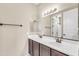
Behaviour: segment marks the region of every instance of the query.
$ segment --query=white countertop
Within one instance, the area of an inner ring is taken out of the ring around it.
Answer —
[[[79,42],[72,41],[63,39],[62,43],[60,43],[56,42],[55,38],[51,37],[43,36],[43,38],[39,38],[38,35],[28,35],[28,38],[40,43],[45,45],[51,48],[59,51],[71,56],[78,56],[79,54],[79,50],[78,52],[79,48]]]

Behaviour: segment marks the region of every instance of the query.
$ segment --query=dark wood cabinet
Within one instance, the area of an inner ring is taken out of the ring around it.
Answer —
[[[31,48],[33,48],[32,44],[33,46],[33,42],[30,38],[28,41],[28,44],[29,50],[28,50],[30,55],[33,55],[33,49]]]
[[[29,54],[32,56],[69,56],[65,54],[56,50],[44,45],[33,40],[29,39],[28,42],[29,50]]]
[[[39,52],[40,54],[39,50],[40,48],[39,47],[39,43],[34,41],[33,42],[33,56],[39,56]]]
[[[40,44],[40,56],[50,56],[50,48],[42,44]]]
[[[50,55],[53,56],[69,56],[65,54],[53,49],[50,49]]]

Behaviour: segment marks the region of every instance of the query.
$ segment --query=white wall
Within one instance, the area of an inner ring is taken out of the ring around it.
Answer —
[[[32,4],[0,4],[0,22],[5,23],[19,24],[23,24],[23,27],[19,27],[9,26],[0,26],[0,55],[22,55],[23,51],[25,54],[25,48],[27,52],[28,47],[27,49],[28,46],[27,43],[28,42],[27,39],[27,32],[31,31],[30,30],[29,27],[30,29],[29,25],[30,27],[30,21],[35,20],[36,20],[36,15],[37,15],[36,11],[37,11],[36,7]]]

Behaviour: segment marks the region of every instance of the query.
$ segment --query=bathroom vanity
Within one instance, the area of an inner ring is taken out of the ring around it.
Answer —
[[[33,56],[78,56],[79,54],[79,45],[78,47],[79,43],[79,39],[78,36],[79,38],[78,32],[79,34],[78,21],[78,9],[77,7],[74,7],[70,8],[60,11],[57,12],[52,14],[45,17],[41,17],[43,18],[39,19],[39,22],[36,23],[39,23],[36,28],[38,27],[39,30],[35,32],[41,32],[39,33],[41,34],[36,34],[28,35],[28,39],[29,45],[28,43],[29,47],[29,54]],[[34,32],[36,31],[32,31]]]
[[[49,47],[37,42],[30,39],[29,40],[29,51],[30,55],[35,56],[69,56],[67,54],[63,53]]]
[[[71,42],[75,44],[70,44],[67,42],[65,42],[59,43],[54,40],[54,38],[50,37],[46,37],[40,38],[36,35],[29,35],[28,38],[28,43],[29,41],[28,45],[29,49],[29,54],[32,56],[77,56],[78,55],[78,51],[79,47],[78,48],[78,43]],[[46,38],[47,38],[47,39],[46,40]],[[53,40],[50,40],[51,39]],[[49,41],[48,42],[48,40],[49,40]]]

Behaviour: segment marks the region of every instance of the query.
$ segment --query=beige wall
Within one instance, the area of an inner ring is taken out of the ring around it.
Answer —
[[[0,22],[5,23],[19,24],[23,24],[23,27],[19,27],[9,26],[0,26],[0,55],[22,55],[23,51],[25,53],[24,47],[26,50],[26,52],[28,48],[26,47],[28,47],[27,42],[27,32],[31,31],[30,30],[29,27],[30,29],[29,25],[30,27],[30,21],[35,20],[36,20],[36,15],[37,15],[36,11],[37,11],[36,7],[32,4],[0,4]]]
[[[76,4],[43,4],[39,5],[38,10],[37,9],[36,6],[32,5],[34,4],[0,4],[0,22],[5,23],[21,24],[23,24],[23,27],[19,27],[9,26],[0,26],[0,55],[21,55],[27,51],[28,51],[28,50],[27,46],[28,48],[27,41],[28,43],[27,38],[27,32],[30,32],[30,22],[34,20],[36,20],[36,16],[40,17],[38,16],[40,15],[41,17],[41,13],[47,9],[51,8],[58,7],[60,11],[61,10],[67,8],[71,6],[76,6]],[[46,24],[48,23],[46,22],[45,22]],[[38,11],[38,14],[37,12]]]

